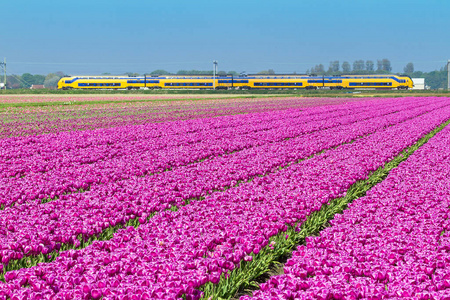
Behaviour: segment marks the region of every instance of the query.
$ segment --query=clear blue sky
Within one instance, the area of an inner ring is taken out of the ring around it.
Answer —
[[[46,1],[1,0],[0,37],[0,59],[7,58],[9,73],[21,74],[25,72],[44,74],[55,71],[62,71],[68,74],[99,74],[105,72],[116,74],[131,72],[145,73],[157,69],[164,69],[174,72],[180,69],[212,70],[212,60],[219,60],[219,70],[245,71],[251,73],[271,68],[278,72],[304,72],[315,64],[323,63],[327,69],[331,60],[347,61],[388,58],[392,61],[393,71],[402,72],[407,62],[414,62],[416,70],[430,71],[441,68],[450,57],[450,1],[446,0],[340,0],[303,1],[263,0],[201,0],[197,1],[177,0],[144,0],[126,1],[108,0]]]

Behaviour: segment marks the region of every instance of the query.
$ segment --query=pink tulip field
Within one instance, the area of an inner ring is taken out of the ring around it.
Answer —
[[[150,102],[7,107],[1,110],[0,153],[0,299],[270,299],[450,299],[450,125],[450,99],[443,97],[367,98],[351,99],[275,97],[271,98],[209,98],[202,100],[177,96],[176,101],[138,96]],[[2,103],[58,102],[43,95],[29,100],[24,96],[11,97]]]
[[[128,125],[135,125],[158,122],[176,121],[199,118],[206,118],[225,115],[231,115],[298,108],[335,105],[340,103],[358,101],[359,99],[342,99],[321,98],[307,99],[289,97],[253,98],[223,98],[208,99],[212,97],[201,98],[197,95],[179,95],[168,97],[170,95],[148,96],[82,97],[78,96],[57,98],[46,95],[31,95],[24,96],[10,95],[0,95],[0,138],[29,135],[44,134],[114,127]]]

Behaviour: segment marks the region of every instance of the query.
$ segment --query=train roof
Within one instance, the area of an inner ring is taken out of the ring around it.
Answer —
[[[304,74],[303,75],[295,74],[249,74],[247,75],[240,75],[236,76],[228,75],[216,75],[215,78],[219,79],[223,78],[248,79],[264,79],[281,78],[283,79],[300,78],[304,79],[309,78],[382,78],[403,77],[412,78],[408,75],[380,74],[350,75],[352,74],[332,75],[318,75],[312,74],[308,75]],[[211,79],[215,76],[211,75],[175,75],[169,74],[167,75],[154,76],[148,75],[137,76],[115,75],[78,75],[64,76],[63,78],[93,79],[152,79],[150,78],[159,79],[173,79],[177,78],[182,79]]]

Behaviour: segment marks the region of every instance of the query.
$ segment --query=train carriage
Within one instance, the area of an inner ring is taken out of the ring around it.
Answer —
[[[214,84],[213,76],[167,76],[165,77],[161,77],[160,82],[159,88],[168,89],[209,89],[218,88]],[[217,78],[216,83],[217,85]]]
[[[391,89],[395,88],[400,89],[405,89],[412,88],[413,84],[412,79],[408,76],[384,75],[366,75],[362,76],[352,75],[344,75],[339,77],[342,79],[343,84],[342,86],[346,88],[360,88],[383,89]]]
[[[69,76],[60,79],[58,83],[58,89],[118,89],[122,89],[127,87],[128,85],[127,81],[128,77],[122,76]]]
[[[265,76],[257,75],[253,75],[246,78],[249,82],[248,83],[248,87],[254,89],[294,89],[301,88],[305,87],[306,81],[306,77],[302,76],[290,75],[263,75]]]

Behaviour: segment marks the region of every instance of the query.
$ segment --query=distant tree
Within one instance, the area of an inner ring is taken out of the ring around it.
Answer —
[[[224,71],[220,71],[216,74],[221,76],[225,76],[228,74]]]
[[[365,67],[366,71],[371,72],[375,71],[374,70],[374,62],[372,60],[368,60],[366,61],[366,65]]]
[[[10,75],[8,76],[7,77],[7,88],[11,89],[15,89],[22,88],[26,87],[24,83],[21,80],[20,76],[14,75]]]
[[[213,71],[212,70],[210,71],[191,70],[180,70],[175,74],[180,75],[213,75]]]
[[[56,88],[57,86],[57,84],[60,79],[60,77],[56,75],[52,77],[45,80],[44,82],[44,86],[47,88]]]
[[[425,74],[428,74],[421,71],[414,71],[411,75],[411,77],[416,78],[423,78]]]
[[[127,72],[123,74],[129,76],[131,77],[132,76],[139,76],[140,74],[139,73]]]
[[[58,81],[64,76],[64,73],[62,72],[57,72],[55,73],[51,73],[47,74],[43,83],[46,88],[56,88],[57,86]]]
[[[377,71],[382,71],[383,69],[383,64],[381,60],[377,60]]]
[[[338,60],[334,61],[331,61],[330,64],[329,69],[329,73],[335,73],[339,72],[340,68],[340,64]]]
[[[168,75],[171,73],[167,71],[162,69],[158,69],[153,71],[149,74],[154,75]]]
[[[325,69],[323,64],[319,64],[319,65],[314,66],[316,67],[311,68],[311,73],[314,74],[321,75],[325,74]]]
[[[414,64],[411,62],[409,62],[404,68],[404,72],[407,74],[412,74],[414,71]]]
[[[54,73],[61,78],[65,76],[65,73],[61,71],[57,71],[59,72]]]
[[[342,67],[343,73],[347,73],[351,72],[351,67],[349,62],[345,61],[344,61],[342,65]]]
[[[363,71],[364,69],[364,61],[362,60],[356,60],[355,62],[354,60],[353,67],[353,71],[359,72],[357,71]]]
[[[29,73],[25,73],[21,76],[16,78],[20,83],[21,81],[21,87],[25,87],[26,88],[31,87],[31,85],[43,84],[44,80],[45,80],[45,76],[41,75],[33,75]]]
[[[49,79],[53,77],[58,76],[54,73],[48,73],[45,78],[45,80]]]
[[[227,73],[228,75],[239,76],[239,73],[235,71],[228,71]]]
[[[382,70],[384,71],[391,72],[392,70],[391,63],[389,59],[384,58],[383,60],[382,58]]]
[[[33,75],[33,84],[41,85],[44,84],[45,79],[46,77],[42,75]]]
[[[267,69],[269,70],[264,70],[257,73],[257,74],[264,75],[274,75],[275,73],[276,72],[272,69]]]
[[[305,73],[308,74],[310,74],[310,70],[308,68]]]
[[[105,72],[105,73],[100,74],[102,75],[111,75],[111,73]]]
[[[425,78],[425,83],[433,89],[436,89],[441,88],[446,89],[447,87],[447,72],[446,67],[442,67],[440,71],[433,71],[428,73],[424,73],[422,78]]]
[[[26,88],[32,87],[30,86],[34,84],[33,81],[34,83],[33,75],[29,73],[23,73],[21,77],[21,81],[24,83]]]

